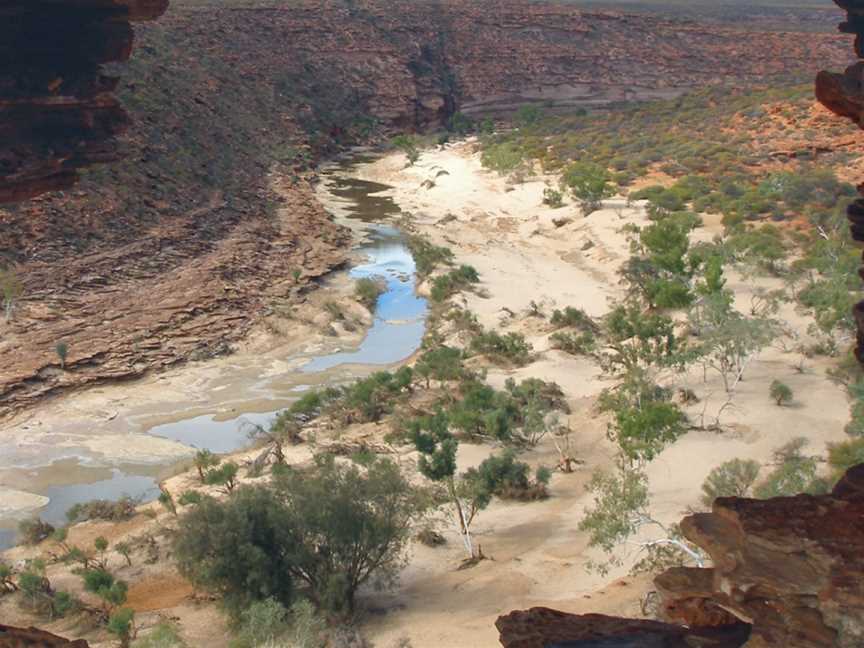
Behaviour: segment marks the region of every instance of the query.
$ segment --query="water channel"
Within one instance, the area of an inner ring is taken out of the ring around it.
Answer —
[[[163,424],[142,424],[132,412],[111,422],[111,434],[147,434],[192,448],[227,454],[249,446],[248,425],[268,425],[276,414],[306,389],[329,384],[337,384],[404,361],[418,349],[425,331],[426,301],[415,294],[415,265],[402,233],[390,224],[400,210],[390,198],[376,195],[389,187],[351,177],[351,170],[360,158],[326,168],[321,174],[329,204],[337,220],[350,226],[360,237],[355,250],[358,261],[349,272],[352,277],[377,277],[387,285],[377,302],[372,325],[357,348],[330,350],[317,354],[302,354],[282,359],[280,371],[255,372],[254,358],[238,372],[251,378],[244,389],[252,397],[246,402],[236,400],[236,389],[226,389],[225,401],[210,399],[211,412],[175,417]],[[0,472],[0,486],[48,497],[48,503],[35,513],[55,526],[64,524],[66,511],[75,504],[95,499],[117,499],[126,495],[147,502],[158,496],[158,481],[182,466],[175,461],[170,464],[148,461],[107,464],[85,449],[65,442],[50,448],[27,448],[25,444],[5,444],[0,436]],[[0,550],[13,545],[17,520],[6,513],[0,501]]]

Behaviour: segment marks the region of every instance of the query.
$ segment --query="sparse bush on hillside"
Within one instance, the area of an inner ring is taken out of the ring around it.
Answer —
[[[473,336],[469,348],[471,353],[483,356],[496,363],[517,366],[524,366],[530,363],[533,356],[533,346],[526,340],[522,334],[513,332],[505,334],[501,334],[495,331],[485,331]]]
[[[778,380],[773,380],[770,386],[769,391],[771,399],[779,406],[785,405],[791,402],[793,398],[793,394],[791,388],[787,385]]]
[[[864,438],[858,438],[840,443],[829,444],[828,449],[828,462],[832,469],[834,479],[839,479],[850,468],[858,464],[864,463]]]
[[[120,521],[128,519],[135,515],[138,502],[127,495],[115,501],[105,500],[93,500],[72,506],[66,513],[67,520],[71,523],[77,523],[93,519],[113,521]]]
[[[563,206],[563,193],[550,187],[546,187],[543,192],[543,204],[553,208],[559,208]]]
[[[551,348],[562,351],[571,355],[590,355],[594,353],[597,347],[595,336],[591,332],[579,333],[575,333],[560,331],[550,335]]]
[[[802,451],[807,442],[805,438],[799,438],[792,441],[775,451],[775,457],[776,467],[755,490],[755,496],[761,499],[796,495],[801,493],[820,494],[829,491],[829,485],[817,475],[818,463],[818,457],[804,455]]]
[[[21,520],[18,525],[18,535],[20,543],[27,545],[36,545],[48,538],[55,532],[55,528],[50,524],[38,518]]]
[[[451,265],[453,258],[453,252],[448,248],[434,245],[425,237],[417,235],[411,235],[407,241],[407,245],[413,256],[418,276],[423,277],[427,276],[433,272],[439,265]]]
[[[430,295],[433,302],[440,303],[446,300],[457,292],[465,289],[479,282],[479,275],[473,267],[469,265],[460,265],[459,267],[443,275],[433,278]]]
[[[757,461],[749,460],[733,459],[722,464],[711,471],[702,486],[703,495],[702,503],[709,508],[718,497],[749,497],[759,474],[761,467]]]
[[[207,498],[183,517],[174,545],[179,570],[194,583],[224,596],[227,607],[238,612],[256,601],[271,599],[289,607],[301,593],[307,595],[320,608],[335,616],[351,615],[358,589],[372,578],[385,585],[396,577],[413,522],[424,512],[428,500],[403,477],[395,463],[383,460],[373,462],[362,471],[355,466],[336,462],[333,457],[320,456],[313,469],[306,471],[284,468],[275,472],[272,486],[244,486],[223,501]]]
[[[355,295],[358,301],[371,311],[375,309],[379,297],[385,290],[384,282],[380,279],[369,277],[364,277],[359,279],[355,283]]]

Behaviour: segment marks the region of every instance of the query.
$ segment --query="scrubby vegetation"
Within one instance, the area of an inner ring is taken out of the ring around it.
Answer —
[[[357,590],[373,577],[383,582],[395,578],[413,522],[424,511],[428,501],[404,479],[396,465],[386,460],[374,461],[363,470],[336,462],[332,456],[321,455],[311,470],[278,469],[270,486],[243,487],[223,501],[207,498],[185,515],[174,547],[181,572],[200,586],[218,592],[238,615],[252,603],[274,599],[289,608],[298,599],[309,598],[317,607],[335,615],[351,615]]]

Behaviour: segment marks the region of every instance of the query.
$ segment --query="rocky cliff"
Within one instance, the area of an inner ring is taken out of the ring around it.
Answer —
[[[0,417],[44,396],[104,379],[130,377],[177,362],[228,350],[277,300],[303,298],[286,280],[298,266],[305,268],[301,284],[343,262],[347,238],[314,203],[307,180],[315,159],[350,143],[375,141],[393,130],[425,128],[445,121],[455,110],[491,114],[530,99],[565,105],[658,96],[713,84],[770,81],[814,73],[814,61],[842,62],[849,41],[841,35],[769,32],[610,12],[581,12],[564,3],[447,1],[404,3],[380,0],[223,3],[209,0],[177,0],[159,21],[139,25],[134,53],[127,64],[106,66],[120,83],[93,76],[93,64],[128,54],[128,20],[149,15],[132,12],[132,0],[82,0],[71,24],[79,25],[91,5],[104,7],[103,52],[74,67],[78,76],[37,67],[16,72],[20,105],[38,125],[46,92],[91,102],[94,111],[64,112],[77,118],[30,136],[22,128],[0,184],[7,200],[49,187],[68,187],[78,169],[84,169],[79,184],[0,211],[0,266],[10,268],[21,288],[9,322],[0,322]],[[39,22],[20,7],[41,7],[43,3],[4,3],[1,10],[32,22],[31,43],[68,32],[64,23]],[[132,127],[119,138],[120,162],[89,168],[88,163],[118,156],[113,143],[124,120],[115,95],[131,116]],[[69,350],[64,371],[54,347],[62,341]],[[155,15],[164,3],[140,1]],[[95,26],[87,42],[101,42]],[[21,63],[7,47],[6,60]]]
[[[88,648],[89,644],[83,640],[77,640],[71,641],[35,628],[16,628],[0,624],[0,648]]]
[[[168,0],[83,0],[78,2],[20,1],[8,0],[0,5],[0,203],[21,200],[45,191],[71,187],[77,179],[79,168],[116,158],[115,138],[128,124],[127,116],[114,95],[118,79],[104,75],[102,64],[127,60],[132,51],[133,33],[130,22],[156,19],[168,7]]]
[[[829,495],[755,500],[723,497],[715,502],[712,512],[690,516],[681,523],[684,535],[711,555],[712,569],[676,568],[659,576],[655,582],[665,599],[670,624],[604,617],[571,615],[536,609],[502,616],[497,623],[505,648],[543,648],[556,645],[579,645],[582,640],[606,641],[608,646],[701,646],[761,648],[785,646],[799,648],[850,648],[864,646],[864,465],[851,469]]]

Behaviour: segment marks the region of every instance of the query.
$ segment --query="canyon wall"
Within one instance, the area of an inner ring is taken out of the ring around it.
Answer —
[[[49,395],[101,380],[136,376],[153,369],[226,351],[272,308],[302,302],[304,286],[345,259],[346,234],[330,222],[311,196],[315,160],[353,143],[374,142],[397,130],[424,129],[444,122],[458,109],[474,114],[494,113],[532,98],[561,106],[661,96],[707,85],[770,82],[813,74],[815,62],[843,62],[849,44],[846,36],[755,30],[601,11],[584,13],[565,5],[521,2],[459,1],[400,3],[370,0],[225,3],[208,0],[176,0],[159,21],[138,25],[134,54],[125,65],[108,64],[106,72],[122,79],[96,94],[117,116],[116,95],[131,117],[131,126],[114,149],[119,122],[110,127],[94,117],[86,155],[66,156],[50,186],[67,188],[0,210],[0,266],[10,269],[21,289],[8,322],[0,322],[0,417]],[[21,135],[16,168],[40,168],[41,142]],[[52,75],[33,70],[34,85],[54,88]],[[69,349],[64,368],[55,349],[59,342]],[[21,195],[6,179],[6,200]],[[120,160],[105,166],[86,166],[108,157]],[[304,268],[299,283],[287,280],[297,268]],[[93,3],[126,5],[122,0],[87,0]],[[68,188],[73,173],[81,172],[80,183]]]
[[[79,168],[116,159],[115,137],[129,125],[127,115],[113,94],[119,79],[103,75],[101,64],[127,60],[131,53],[133,40],[132,21],[152,20],[163,14],[169,0],[83,0],[79,2],[48,2],[44,0],[8,1],[0,4],[0,203],[22,200],[45,191],[71,187],[77,181]]]

